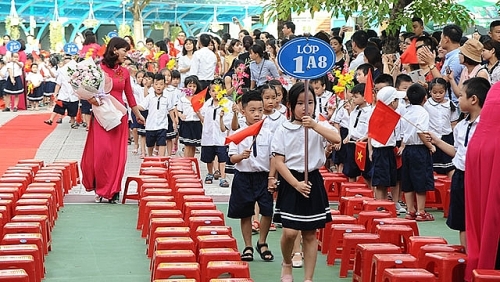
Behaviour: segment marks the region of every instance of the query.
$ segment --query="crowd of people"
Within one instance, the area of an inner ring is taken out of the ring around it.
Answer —
[[[425,210],[427,192],[434,190],[434,174],[440,174],[452,178],[450,208],[447,226],[458,231],[461,244],[469,248],[468,279],[473,268],[484,266],[499,269],[499,252],[486,253],[481,247],[483,223],[478,224],[470,206],[486,205],[484,194],[472,203],[472,191],[483,187],[467,187],[467,176],[478,167],[468,167],[467,151],[480,142],[473,139],[482,109],[497,94],[489,88],[500,79],[500,21],[492,21],[488,35],[474,34],[467,38],[459,26],[451,24],[430,35],[424,31],[423,20],[413,17],[412,31],[401,32],[399,48],[392,54],[381,54],[386,35],[357,27],[347,41],[348,27],[337,28],[313,35],[329,43],[336,55],[335,68],[327,75],[310,81],[310,87],[281,72],[277,55],[280,47],[296,37],[294,22],[286,22],[282,27],[283,38],[278,39],[268,32],[240,30],[238,39],[224,33],[221,38],[204,33],[195,38],[180,32],[174,41],[148,39],[136,45],[133,37],[114,38],[103,48],[92,31],[86,31],[83,47],[78,56],[58,56],[39,52],[6,54],[0,47],[0,89],[6,103],[5,111],[18,111],[18,96],[26,90],[33,111],[42,103],[52,104],[54,114],[45,123],[51,125],[56,116],[70,115],[73,129],[78,127],[75,117],[80,110],[89,133],[82,160],[83,183],[87,189],[96,191],[96,201],[117,202],[127,154],[127,139],[131,136],[134,152],[138,157],[175,155],[183,143],[183,156],[192,157],[200,150],[200,160],[207,165],[206,185],[218,179],[220,187],[231,187],[228,217],[240,219],[245,246],[241,255],[242,260],[253,261],[252,231],[260,230],[255,249],[264,261],[275,259],[266,241],[268,232],[274,228],[274,223],[282,225],[281,251],[283,256],[281,281],[292,281],[292,267],[305,267],[304,281],[313,281],[317,246],[315,231],[331,219],[328,201],[319,170],[326,165],[332,171],[342,172],[353,182],[362,177],[373,190],[376,199],[393,199],[398,214],[405,213],[405,218],[420,221],[434,221],[433,215]],[[119,127],[106,132],[92,117],[91,108],[100,106],[98,99],[80,100],[68,83],[57,72],[67,61],[94,58],[114,83],[110,94],[130,109]],[[402,116],[385,145],[368,137],[369,122],[377,100]],[[265,119],[256,137],[249,136],[239,143],[225,143],[227,137],[244,131]],[[367,142],[366,157],[363,167],[358,164],[354,153],[358,142]],[[491,251],[499,248],[499,233],[497,229],[487,242]],[[308,160],[304,158],[304,127],[308,129]],[[341,76],[351,76],[353,80],[339,88]],[[230,184],[225,173],[235,173]],[[278,195],[274,207],[272,194],[276,191]],[[476,147],[476,154],[485,154]],[[310,115],[304,115],[306,106]],[[11,39],[5,36],[4,43]]]

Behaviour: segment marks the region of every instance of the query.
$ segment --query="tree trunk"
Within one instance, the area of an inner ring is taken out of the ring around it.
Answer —
[[[398,27],[393,27],[387,30],[387,37],[384,45],[382,49],[383,53],[387,54],[391,54],[395,53],[398,49],[399,40],[400,26],[396,26]],[[399,0],[394,6],[389,19],[389,23],[394,22],[398,14],[404,13],[404,8],[413,2],[413,0]]]
[[[133,27],[134,37],[136,41],[144,41],[144,34],[143,23],[142,18],[139,17],[139,18],[137,21],[134,16]]]
[[[170,38],[170,21],[169,23],[168,21],[163,23],[163,39],[168,38]]]

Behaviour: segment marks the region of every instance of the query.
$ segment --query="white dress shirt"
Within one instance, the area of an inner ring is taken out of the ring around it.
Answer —
[[[480,119],[479,115],[474,121],[470,121],[468,117],[458,123],[455,127],[453,131],[454,141],[454,147],[456,152],[455,156],[452,160],[453,165],[458,169],[464,171],[465,169],[466,154],[467,148],[465,144],[467,138],[467,144],[474,134],[478,123]]]
[[[217,63],[217,58],[214,52],[207,47],[203,47],[193,53],[193,55],[191,63],[191,67],[190,71],[192,75],[196,75],[199,80],[213,80],[216,67]]]
[[[248,159],[244,159],[234,165],[235,169],[241,172],[268,172],[270,167],[271,150],[271,144],[272,136],[270,131],[263,126],[260,131],[255,140],[255,145],[253,145],[253,135],[246,138],[237,145],[232,142],[229,145],[229,149],[228,154],[230,156],[243,153],[243,151],[248,149],[252,150]],[[234,133],[236,133],[248,127],[246,123],[244,126],[239,129]]]
[[[450,134],[453,130],[450,124],[458,119],[458,109],[451,111],[451,106],[449,100],[445,99],[445,101],[441,103],[438,103],[431,98],[426,101],[424,107],[429,114],[429,131],[433,133],[438,137],[441,138],[441,136]]]
[[[407,145],[420,145],[424,144],[418,135],[420,133],[428,132],[429,128],[429,115],[423,107],[419,105],[409,105],[406,112],[402,124],[403,136],[403,142]],[[411,122],[412,124],[408,123]]]

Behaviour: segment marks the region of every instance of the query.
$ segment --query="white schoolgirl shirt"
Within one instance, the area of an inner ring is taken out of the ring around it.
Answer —
[[[402,124],[403,136],[403,141],[405,145],[422,145],[424,144],[418,135],[418,133],[423,133],[429,131],[429,115],[427,111],[422,106],[418,105],[409,105],[403,119]],[[414,124],[412,125],[405,120],[407,120]],[[415,124],[418,128],[418,129],[414,126]]]
[[[289,121],[285,121],[282,125],[278,127],[274,135],[271,145],[271,152],[274,154],[283,155],[285,158],[285,163],[288,168],[299,172],[304,172],[304,147],[305,131],[302,125],[293,123]],[[325,164],[326,158],[323,144],[328,141],[325,138],[312,129],[308,129],[308,170],[311,171],[321,168]],[[333,130],[337,130],[334,127],[328,124],[321,124]]]
[[[244,159],[234,165],[235,169],[241,172],[268,172],[270,168],[271,149],[272,133],[268,129],[263,126],[260,131],[255,140],[255,145],[253,145],[253,135],[246,138],[237,145],[232,142],[229,145],[229,149],[228,154],[230,156],[243,153],[243,151],[248,149],[252,150],[248,159]],[[249,126],[245,123],[246,124],[235,132],[236,133],[248,127]]]
[[[279,126],[284,122],[286,121],[286,120],[285,116],[280,113],[279,111],[275,110],[274,111],[271,115],[266,116],[265,114],[264,117],[265,118],[267,119],[264,121],[263,128],[267,128],[271,133],[274,133]]]
[[[456,152],[455,156],[452,160],[453,165],[458,169],[464,171],[465,169],[466,154],[467,148],[465,145],[466,139],[468,143],[474,134],[478,123],[480,119],[479,115],[474,121],[470,121],[468,116],[466,119],[462,120],[455,126],[453,131],[454,141],[454,147]]]
[[[204,104],[200,110],[200,113],[204,118],[202,134],[201,142],[201,146],[224,146],[225,140],[227,133],[220,130],[220,112],[223,108],[219,106],[215,107],[213,104],[213,99],[211,98],[206,100]],[[233,112],[231,111],[232,107],[232,103],[230,100],[226,106],[230,110],[224,113],[223,120],[224,126],[229,129],[230,128]]]
[[[438,103],[431,98],[426,101],[424,105],[424,109],[429,113],[429,131],[435,134],[439,138],[444,135],[447,135],[453,132],[451,125],[451,122],[458,120],[458,110],[451,111],[451,106],[449,100],[445,99],[445,101],[441,103]]]
[[[349,138],[355,141],[362,138],[366,137],[368,132],[368,122],[371,116],[373,109],[371,105],[368,105],[360,109],[358,105],[351,113],[349,120]]]
[[[12,69],[13,71],[13,77],[17,77],[22,75],[23,69],[24,68],[18,65],[19,64],[12,62],[8,62],[10,63],[6,63],[7,69]],[[25,65],[21,62],[18,63],[20,63],[24,66]]]
[[[190,100],[184,96],[185,97],[180,98],[178,103],[177,106],[177,110],[182,113],[187,117],[184,121],[198,121],[200,120],[193,108]]]
[[[395,128],[396,141],[400,141],[403,139],[402,120],[403,119],[400,119],[397,124]],[[398,106],[396,110],[395,111],[403,117],[406,112],[406,103],[404,99],[402,98],[400,98],[398,102]]]

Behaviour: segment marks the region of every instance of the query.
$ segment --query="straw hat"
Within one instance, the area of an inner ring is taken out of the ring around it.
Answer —
[[[476,62],[477,62],[481,63],[482,59],[481,60],[481,55],[483,48],[483,44],[477,40],[472,38],[467,40],[464,44],[464,45],[459,48],[460,52],[465,56]]]

